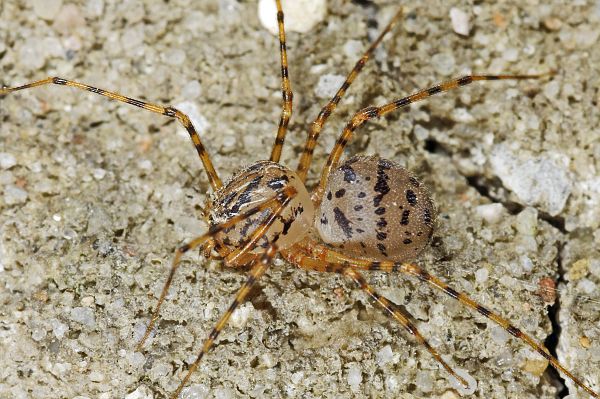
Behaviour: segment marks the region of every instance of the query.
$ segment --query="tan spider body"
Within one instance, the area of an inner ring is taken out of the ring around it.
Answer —
[[[403,15],[399,11],[357,62],[337,92],[323,108],[312,124],[296,172],[279,164],[280,157],[292,111],[292,93],[288,70],[282,7],[277,0],[283,105],[276,138],[268,161],[260,161],[239,172],[224,185],[217,173],[199,135],[186,114],[172,107],[147,102],[59,77],[51,77],[16,87],[0,89],[0,96],[16,91],[52,84],[77,88],[178,120],[187,131],[206,171],[214,193],[207,205],[208,231],[176,250],[170,272],[144,335],[138,344],[139,351],[154,328],[163,302],[184,254],[192,249],[202,247],[207,255],[213,248],[228,266],[250,266],[247,278],[230,305],[213,328],[194,362],[172,397],[177,397],[203,358],[214,345],[217,338],[238,306],[247,299],[252,288],[268,268],[277,254],[300,268],[320,272],[337,272],[347,277],[372,298],[387,315],[394,319],[426,349],[446,371],[463,385],[468,385],[419,332],[406,311],[375,291],[361,274],[361,270],[404,273],[436,288],[500,326],[511,335],[526,344],[594,398],[600,397],[595,391],[561,365],[542,345],[504,318],[476,302],[410,261],[422,251],[432,234],[435,208],[424,187],[408,172],[395,163],[375,157],[355,157],[341,164],[344,149],[356,130],[366,122],[437,94],[462,87],[477,81],[538,78],[544,75],[469,75],[442,83],[377,107],[368,107],[356,112],[344,128],[329,156],[318,184],[309,195],[305,183],[319,135],[324,124],[384,37]],[[316,240],[312,233],[313,225],[324,244]]]

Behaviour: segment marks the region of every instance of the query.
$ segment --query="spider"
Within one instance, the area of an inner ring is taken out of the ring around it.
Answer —
[[[182,255],[199,246],[209,257],[213,250],[231,267],[250,267],[248,277],[231,306],[211,332],[201,352],[174,394],[177,396],[202,358],[209,350],[236,307],[245,300],[251,288],[264,273],[278,253],[291,263],[308,270],[339,273],[351,279],[377,303],[387,314],[395,319],[428,350],[435,359],[456,379],[466,385],[466,381],[454,371],[416,329],[406,312],[378,293],[366,281],[359,270],[374,270],[409,274],[437,288],[505,328],[512,335],[523,340],[594,397],[599,396],[565,369],[537,343],[507,321],[448,286],[410,261],[422,251],[431,237],[436,209],[421,182],[394,162],[374,157],[354,157],[344,162],[340,161],[344,148],[356,129],[368,121],[436,94],[483,80],[520,79],[537,78],[541,75],[472,75],[446,82],[378,107],[370,107],[357,112],[346,126],[327,162],[318,185],[310,194],[305,186],[306,177],[321,128],[383,38],[401,17],[399,11],[358,62],[336,94],[323,109],[313,124],[296,172],[278,164],[292,108],[292,91],[288,76],[282,6],[277,0],[282,72],[283,110],[276,138],[269,161],[258,162],[235,175],[231,180],[223,184],[187,115],[171,107],[164,107],[61,78],[50,78],[13,88],[2,89],[1,94],[48,84],[71,86],[98,94],[176,119],[188,130],[215,193],[206,206],[206,215],[211,226],[206,234],[181,247],[176,251],[171,270],[145,333],[139,344],[140,349],[152,330]],[[398,229],[387,227],[395,223],[405,227]],[[317,240],[317,233],[326,246]]]

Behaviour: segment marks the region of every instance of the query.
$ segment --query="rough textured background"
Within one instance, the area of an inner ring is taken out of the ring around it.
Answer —
[[[432,0],[406,3],[406,17],[359,78],[324,131],[311,174],[311,184],[343,123],[360,107],[380,103],[465,72],[541,72],[558,69],[555,78],[517,83],[495,82],[473,86],[411,107],[362,128],[348,152],[376,153],[411,167],[431,187],[441,213],[433,243],[419,262],[543,341],[552,327],[538,286],[561,277],[558,293],[559,355],[568,368],[600,391],[600,140],[599,121],[600,53],[593,47],[600,34],[600,3],[592,1],[503,1],[496,5]],[[159,398],[174,390],[204,338],[244,278],[242,273],[187,255],[164,308],[158,332],[141,354],[133,351],[166,276],[174,247],[206,230],[198,209],[210,188],[186,133],[171,120],[70,89],[53,86],[0,99],[0,397]],[[75,2],[0,1],[0,84],[13,85],[52,75],[73,78],[135,97],[181,106],[196,116],[199,128],[221,177],[268,154],[280,112],[278,42],[259,24],[255,2],[219,1],[122,2],[95,0]],[[303,272],[280,262],[270,271],[193,377],[186,398],[281,397],[325,398],[380,397],[459,397],[449,378],[425,351],[341,277]],[[540,357],[490,323],[410,278],[374,273],[368,277],[377,288],[413,313],[421,330],[449,361],[479,382],[471,397],[494,398],[556,398],[555,376],[545,372]],[[325,101],[327,81],[346,74],[367,44],[398,7],[397,1],[329,1],[327,19],[305,34],[288,33],[290,71],[295,97],[295,112],[282,162],[294,167],[310,121]],[[471,23],[469,37],[453,33],[450,15],[452,6],[466,13]],[[571,398],[588,398],[571,390]]]

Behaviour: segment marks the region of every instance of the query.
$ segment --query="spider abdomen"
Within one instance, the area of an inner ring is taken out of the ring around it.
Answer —
[[[268,161],[260,161],[238,172],[219,190],[211,197],[209,218],[210,224],[214,225],[225,222],[241,214],[274,197],[286,187],[290,186],[296,189],[296,194],[278,216],[276,220],[250,253],[255,254],[263,253],[270,244],[276,241],[279,249],[285,249],[300,241],[306,234],[312,225],[314,214],[314,208],[307,190],[295,172],[277,163]],[[253,232],[266,221],[269,215],[274,209],[268,208],[222,231],[215,236],[216,248],[224,247],[230,250],[241,248],[251,237]]]
[[[331,246],[343,249],[346,254],[374,260],[383,260],[406,261],[414,258],[424,249],[432,235],[435,215],[435,207],[425,187],[404,168],[393,162],[373,156],[357,156],[348,160],[333,172],[329,177],[323,200],[317,214],[316,227],[323,241]]]

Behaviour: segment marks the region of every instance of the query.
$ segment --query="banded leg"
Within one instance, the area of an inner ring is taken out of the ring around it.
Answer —
[[[357,112],[347,124],[343,130],[329,156],[325,167],[322,172],[320,182],[318,186],[313,193],[313,202],[319,204],[321,200],[329,175],[333,169],[337,167],[345,147],[353,135],[354,131],[368,121],[385,115],[400,108],[405,107],[413,103],[424,100],[431,96],[468,85],[476,81],[499,80],[513,80],[536,79],[553,74],[552,72],[547,74],[525,75],[469,75],[448,81],[417,92],[409,96],[394,101],[379,107],[367,107]]]
[[[364,291],[390,316],[399,322],[410,334],[414,336],[418,343],[424,346],[434,358],[435,360],[443,366],[445,370],[467,388],[470,386],[465,379],[461,377],[442,359],[440,355],[428,342],[421,334],[410,320],[410,314],[402,309],[386,298],[377,293],[372,286],[370,286],[361,274],[350,266],[344,268],[342,273],[350,278]]]
[[[211,186],[215,191],[222,187],[222,183],[202,142],[189,117],[180,111],[172,107],[159,105],[121,95],[121,94],[94,87],[86,84],[64,79],[59,77],[48,77],[48,78],[16,87],[10,87],[0,88],[0,97],[9,93],[41,86],[52,84],[63,86],[68,86],[98,94],[111,99],[138,107],[158,114],[177,119],[186,130],[190,136],[206,172]]]
[[[284,24],[284,15],[282,9],[280,0],[276,0],[277,10],[277,17],[279,33],[280,54],[281,62],[282,91],[283,103],[282,112],[275,141],[270,158],[271,161],[278,163],[280,159],[282,150],[285,140],[288,124],[292,114],[293,95],[290,80],[288,74],[288,66],[285,35]]]
[[[481,305],[463,293],[455,290],[441,280],[415,264],[389,261],[372,261],[361,259],[355,259],[313,242],[306,245],[303,250],[321,261],[334,263],[340,266],[352,265],[356,269],[375,271],[398,272],[417,277],[420,281],[425,282],[438,289],[455,299],[465,306],[476,311],[501,327],[514,337],[522,341],[546,359],[552,367],[561,372],[577,385],[595,398],[600,398],[600,396],[582,381],[569,371],[539,343],[504,318]]]
[[[346,91],[361,71],[366,63],[371,57],[374,51],[381,42],[383,38],[401,18],[403,14],[401,8],[394,16],[385,28],[357,62],[349,74],[344,82],[335,94],[321,110],[316,119],[311,125],[306,143],[297,168],[297,174],[304,183],[312,160],[314,150],[319,136],[324,124],[328,118],[334,111]]]
[[[184,387],[204,356],[212,347],[219,334],[227,324],[229,319],[237,307],[245,301],[252,288],[256,283],[260,277],[262,277],[270,265],[274,256],[277,252],[277,248],[276,244],[271,244],[270,246],[262,256],[252,267],[245,282],[239,290],[233,301],[229,307],[221,317],[205,341],[201,350],[193,364],[189,368],[187,373],[172,396],[172,399],[176,399]]]
[[[188,243],[178,248],[175,253],[169,275],[163,287],[160,297],[144,335],[137,345],[136,350],[141,350],[146,340],[150,334],[159,315],[160,309],[177,270],[179,266],[181,257],[187,252],[203,244],[225,229],[262,211],[277,205],[276,211],[274,211],[263,227],[263,234],[274,221],[291,198],[296,194],[296,190],[292,187],[288,187],[281,191],[278,195],[247,211],[234,217],[223,223],[211,226],[207,232]],[[260,239],[260,235],[257,239],[256,240]]]

